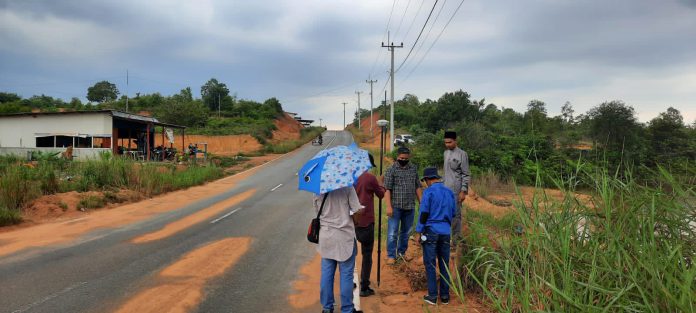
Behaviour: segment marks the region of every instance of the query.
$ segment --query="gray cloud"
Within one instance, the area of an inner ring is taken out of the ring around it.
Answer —
[[[383,86],[388,61],[386,49],[379,48],[392,2],[295,0],[259,1],[76,1],[0,0],[0,90],[20,93],[25,96],[44,93],[64,98],[84,96],[86,88],[98,79],[112,79],[124,91],[126,68],[132,73],[129,93],[161,92],[168,95],[190,85],[196,91],[211,76],[226,82],[240,97],[262,100],[274,96],[284,100],[287,107],[309,117],[323,117],[335,126],[342,120],[342,110],[333,107],[344,101],[355,102],[354,90],[368,90],[364,81],[370,73],[379,79],[375,93]],[[423,98],[437,98],[445,92],[461,88],[480,98],[496,99],[502,105],[521,110],[530,98],[539,98],[557,106],[568,100],[578,104],[578,112],[587,109],[605,99],[626,98],[640,112],[651,112],[670,105],[677,106],[689,120],[696,119],[696,91],[693,73],[696,69],[696,0],[633,0],[565,2],[542,0],[518,2],[494,0],[490,1],[467,1],[438,42],[411,76],[406,77],[421,58],[456,7],[459,1],[448,1],[431,33],[421,37],[425,47],[416,50],[397,77],[397,98],[408,92]],[[404,17],[402,30],[391,38],[404,42],[405,48],[396,51],[398,65],[416,36],[430,4],[426,3],[416,17],[414,4]],[[394,32],[407,2],[397,0],[391,27]],[[401,38],[412,21],[414,26],[407,38]]]

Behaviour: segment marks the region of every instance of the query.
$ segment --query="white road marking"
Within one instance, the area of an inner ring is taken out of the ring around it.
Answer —
[[[272,192],[276,190],[282,186],[284,185],[282,183],[278,185],[277,186],[270,190]]]
[[[68,224],[73,222],[77,222],[78,221],[87,219],[89,217],[81,217],[83,218],[78,218],[69,220],[62,223],[63,224]]]
[[[238,208],[231,211],[220,217],[210,222],[210,224],[212,224],[216,223],[221,220],[227,217],[240,210],[242,208]]]
[[[337,137],[337,135],[335,132],[334,135],[332,139],[323,150],[325,150],[330,147],[330,145],[334,142]]]
[[[20,313],[25,312],[32,308],[42,304],[48,301],[68,292],[83,285],[87,284],[87,282],[81,282],[70,286],[62,290],[45,297],[42,299],[27,305],[23,307],[12,312],[13,313]]]

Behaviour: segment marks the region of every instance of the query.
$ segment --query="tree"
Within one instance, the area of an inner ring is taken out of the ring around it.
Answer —
[[[573,113],[574,115],[574,110],[570,102],[566,101],[562,107],[561,111],[563,119],[566,124],[573,124],[574,122],[574,118]]]
[[[677,110],[671,107],[667,111],[659,114],[659,116],[650,121],[648,128],[651,138],[652,153],[654,154],[654,159],[659,159],[663,161],[674,158],[686,156],[689,148],[688,143],[688,130],[684,124],[682,114]]]
[[[201,94],[203,102],[211,111],[217,112],[219,108],[221,109],[223,99],[229,97],[229,90],[225,84],[220,82],[215,78],[211,78],[209,81],[204,84],[201,88]]]
[[[88,88],[87,97],[88,101],[102,103],[115,100],[119,96],[119,91],[116,86],[116,85],[107,81],[102,81],[97,83],[93,86]]]
[[[69,107],[75,110],[79,110],[83,109],[84,106],[80,99],[76,97],[72,97],[70,103],[69,102]]]
[[[641,135],[641,126],[637,120],[635,111],[631,106],[627,106],[624,102],[616,100],[617,101],[605,102],[587,112],[590,119],[590,135],[595,143],[595,147],[603,148],[608,153],[607,156],[610,162],[619,162],[623,155],[625,160],[634,161],[639,160],[644,149],[643,142]]]
[[[276,117],[282,115],[284,111],[280,102],[277,98],[273,97],[266,100],[265,100],[263,104],[269,108],[274,112],[276,113]]]
[[[461,90],[459,90],[453,93],[446,93],[437,101],[437,105],[429,119],[427,129],[434,132],[440,129],[445,129],[450,128],[461,121],[477,121],[481,114],[478,109],[478,105],[472,105],[469,94]]]
[[[191,127],[200,127],[205,126],[208,120],[209,112],[207,107],[199,100],[186,100],[185,91],[189,88],[182,90],[182,94],[174,95],[165,100],[165,103],[159,109],[159,115],[164,122]]]
[[[13,93],[0,92],[0,103],[6,103],[19,101],[22,99],[17,94]]]
[[[179,94],[176,94],[172,96],[173,100],[181,102],[190,102],[194,100],[193,98],[192,91],[190,87],[185,87],[187,88],[182,89]]]
[[[546,105],[543,101],[537,100],[532,100],[527,105],[528,109],[524,115],[525,125],[525,129],[529,132],[546,133],[547,117],[547,112]]]

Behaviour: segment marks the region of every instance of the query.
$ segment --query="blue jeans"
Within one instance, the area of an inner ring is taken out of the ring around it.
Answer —
[[[392,217],[388,218],[387,241],[387,257],[394,259],[399,255],[404,255],[408,247],[408,237],[413,225],[415,210],[405,210],[394,208]]]
[[[426,271],[428,290],[428,297],[438,297],[437,283],[436,260],[439,266],[440,280],[440,287],[439,294],[441,299],[449,299],[449,284],[450,279],[447,268],[450,252],[450,235],[439,235],[434,233],[427,228],[423,234],[428,238],[422,243],[423,253],[423,259]]]
[[[320,301],[324,310],[328,310],[332,311],[335,302],[334,295],[334,279],[336,267],[339,266],[341,309],[341,313],[350,313],[354,310],[353,299],[354,272],[356,252],[357,251],[355,242],[352,255],[349,259],[341,262],[331,259],[322,258],[321,263]]]

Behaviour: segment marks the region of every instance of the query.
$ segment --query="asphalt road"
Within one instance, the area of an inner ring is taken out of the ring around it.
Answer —
[[[228,191],[199,201],[195,204],[158,215],[150,219],[116,229],[102,229],[87,234],[72,243],[22,251],[0,258],[0,312],[113,312],[148,285],[162,269],[192,250],[211,242],[231,237],[253,237],[248,251],[226,272],[205,284],[203,299],[198,307],[197,312],[286,312],[295,311],[287,305],[287,295],[293,292],[291,283],[299,277],[299,268],[310,261],[316,254],[314,245],[306,241],[306,228],[313,215],[310,193],[297,190],[297,172],[303,163],[324,147],[353,142],[349,132],[325,132],[323,146],[306,145],[297,152],[266,165]],[[160,229],[170,223],[252,188],[258,190],[252,197],[224,211],[233,213],[215,223],[209,222],[224,216],[222,214],[188,228],[170,237],[144,244],[136,244],[129,242],[134,238]],[[321,311],[318,305],[312,311]]]

